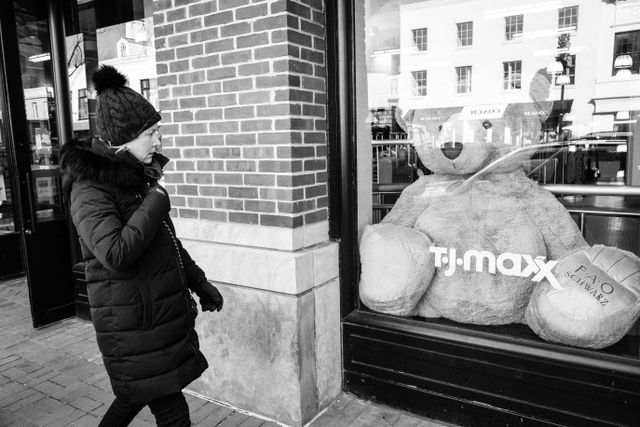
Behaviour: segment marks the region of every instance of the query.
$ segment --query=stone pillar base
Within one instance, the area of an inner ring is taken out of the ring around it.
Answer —
[[[302,426],[333,401],[341,391],[341,371],[338,260],[338,244],[327,241],[314,242],[310,235],[319,235],[317,228],[301,238],[292,235],[301,230],[260,227],[260,234],[247,225],[206,223],[202,221],[176,220],[177,231],[184,245],[212,283],[218,287],[226,301],[221,313],[200,313],[197,320],[201,348],[211,366],[200,379],[188,388],[211,398],[292,426]],[[264,240],[279,244],[279,249],[252,246]],[[296,240],[303,246],[295,249]]]

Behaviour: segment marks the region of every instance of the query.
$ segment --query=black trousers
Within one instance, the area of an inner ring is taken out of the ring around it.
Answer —
[[[176,393],[148,403],[149,408],[156,419],[156,423],[158,427],[189,427],[191,424],[189,414],[189,409],[184,396],[182,393]],[[126,427],[146,405],[139,403],[130,403],[116,397],[105,414],[98,427]]]

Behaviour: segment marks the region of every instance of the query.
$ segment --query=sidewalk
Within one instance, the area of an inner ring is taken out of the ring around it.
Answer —
[[[76,318],[68,319],[40,329],[33,329],[31,321],[26,278],[0,281],[0,426],[96,426],[113,398],[108,379],[104,370],[91,323]],[[407,413],[357,399],[345,393],[311,423],[309,427],[373,426],[422,427],[442,425]],[[199,426],[240,427],[275,427],[279,424],[259,419],[186,393],[193,425]],[[154,418],[146,407],[130,426],[154,426]]]

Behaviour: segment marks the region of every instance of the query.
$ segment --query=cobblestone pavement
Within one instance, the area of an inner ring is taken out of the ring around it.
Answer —
[[[102,364],[91,323],[77,318],[68,319],[40,329],[33,329],[31,321],[27,285],[24,278],[0,281],[0,427],[35,426],[96,426],[113,398],[107,376]],[[423,427],[441,425],[406,413],[366,402],[345,394],[311,423],[309,427],[374,426]],[[278,424],[251,416],[221,405],[187,394],[193,425],[201,426],[238,427],[274,427]],[[146,407],[130,426],[155,426],[153,415]]]

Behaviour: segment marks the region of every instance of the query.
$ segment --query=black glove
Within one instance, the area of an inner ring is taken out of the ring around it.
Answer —
[[[223,306],[223,298],[217,288],[206,281],[203,281],[193,290],[199,298],[201,306],[203,311],[220,311]]]

